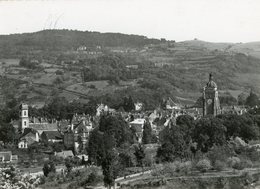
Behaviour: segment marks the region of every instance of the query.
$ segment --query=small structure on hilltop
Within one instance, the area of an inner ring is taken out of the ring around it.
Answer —
[[[218,96],[217,84],[213,81],[213,76],[211,72],[209,75],[209,80],[207,84],[203,89],[203,116],[208,115],[212,115],[216,116],[216,115],[220,114],[221,110],[220,108],[220,104]]]

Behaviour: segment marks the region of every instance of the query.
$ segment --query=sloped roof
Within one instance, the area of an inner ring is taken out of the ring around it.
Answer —
[[[37,124],[31,123],[30,122],[29,127],[38,131],[40,130],[43,131],[51,131],[58,130],[57,123],[47,123]]]
[[[43,131],[42,135],[43,134],[45,134],[48,140],[49,139],[62,139],[62,135],[57,131]]]
[[[64,151],[56,153],[56,156],[64,158],[71,157],[75,156],[74,155],[72,151],[70,150],[66,150],[68,151]]]
[[[168,105],[172,107],[175,106],[180,106],[180,105],[176,103],[169,97],[166,103],[166,105]]]
[[[30,133],[35,134],[36,134],[37,131],[31,128],[25,128],[23,133],[17,138],[20,139],[24,137]]]
[[[145,119],[144,119],[138,118],[140,119],[135,119],[134,121],[130,122],[131,126],[133,124],[144,124],[145,123]]]

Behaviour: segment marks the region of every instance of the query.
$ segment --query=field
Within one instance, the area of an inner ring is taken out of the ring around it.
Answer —
[[[146,39],[140,43],[140,36],[133,36],[112,34],[119,37],[120,42],[113,45],[104,47],[105,50],[99,49],[97,54],[91,55],[87,52],[76,51],[74,42],[79,39],[74,37],[78,34],[93,37],[91,33],[86,32],[57,30],[58,31],[44,31],[32,34],[19,35],[14,39],[10,36],[2,36],[9,39],[11,46],[25,38],[31,37],[32,41],[36,40],[34,50],[27,44],[18,46],[15,53],[12,47],[9,52],[2,50],[3,55],[1,56],[0,61],[6,64],[0,63],[0,74],[13,79],[18,83],[22,81],[27,82],[28,86],[22,87],[4,86],[9,88],[1,91],[8,91],[17,98],[21,98],[21,94],[26,94],[27,100],[39,103],[43,103],[49,98],[57,94],[64,97],[69,101],[80,99],[83,97],[97,97],[109,99],[108,96],[119,98],[130,94],[136,98],[133,100],[146,101],[150,98],[154,99],[148,102],[155,105],[159,103],[159,98],[176,97],[182,104],[193,104],[201,94],[201,90],[208,81],[208,73],[212,72],[219,90],[230,92],[232,96],[237,97],[242,92],[248,92],[252,89],[260,95],[260,88],[259,84],[260,80],[260,60],[254,57],[260,57],[260,42],[242,44],[238,43],[214,43],[197,40],[178,42],[171,41],[161,42],[160,40]],[[32,60],[39,63],[39,69],[31,69],[19,66],[20,57],[26,57],[26,52],[30,55]],[[90,73],[97,77],[93,80],[90,78],[83,83],[82,72],[85,69],[91,69]],[[99,39],[95,38],[85,39],[91,41],[95,44],[108,37],[104,34],[98,33]],[[54,49],[50,46],[57,35],[59,36],[60,44]],[[138,69],[125,69],[129,65],[138,65]],[[115,82],[113,77],[122,71],[120,78]],[[46,39],[43,34],[47,33],[50,44],[43,43]],[[104,44],[112,43],[115,41],[107,40]],[[97,59],[101,57],[109,57],[107,60]],[[142,86],[142,79],[148,81]],[[97,49],[90,47],[91,51],[95,52]],[[73,40],[67,40],[69,35]],[[133,38],[139,41],[132,41]],[[92,65],[94,59],[95,66]],[[61,71],[56,74],[57,70]],[[51,51],[45,49],[52,49]]]

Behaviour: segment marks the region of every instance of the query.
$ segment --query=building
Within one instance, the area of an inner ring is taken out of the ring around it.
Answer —
[[[181,105],[176,103],[169,97],[167,101],[166,102],[166,110],[180,110],[181,109]]]
[[[137,118],[139,119],[136,119],[129,123],[130,128],[133,128],[135,130],[136,134],[137,141],[140,143],[142,142],[143,130],[144,125],[146,121],[146,120],[142,118]]]
[[[215,116],[219,114],[220,114],[221,110],[220,109],[220,104],[218,96],[217,84],[213,81],[213,76],[211,72],[209,75],[209,80],[207,84],[203,89],[203,116],[207,115],[211,115]]]
[[[64,150],[66,151],[56,152],[55,151],[55,156],[60,157],[64,159],[68,158],[69,157],[74,157],[74,155],[72,151],[70,150]]]
[[[72,119],[71,122],[71,124],[67,126],[67,128],[64,132],[64,145],[66,149],[72,149],[76,152],[83,151],[86,147],[87,142],[89,137],[90,132],[93,130],[93,126],[92,124],[91,117],[88,115],[82,114],[84,115],[79,115],[75,114]]]
[[[29,127],[29,119],[28,110],[28,106],[27,104],[23,104],[23,102],[20,106],[20,126],[19,130],[22,134],[24,131],[24,129]]]
[[[19,112],[20,117],[18,126],[19,136],[17,136],[18,142],[18,148],[28,148],[28,146],[35,142],[39,142],[41,139],[41,134],[44,132],[48,132],[57,133],[58,131],[57,122],[53,120],[50,122],[42,118],[35,118],[29,119],[29,108],[27,104],[22,103],[20,106],[20,114]],[[16,122],[12,120],[12,122],[15,127]],[[53,140],[55,139],[50,139]]]
[[[110,108],[106,105],[105,105],[102,103],[98,105],[96,111],[96,116],[100,116],[101,114],[107,112],[111,113],[115,113],[116,112],[115,109]]]
[[[36,130],[29,128],[25,128],[23,134],[19,136],[18,141],[18,148],[22,149],[26,149],[32,144],[36,142],[39,142],[39,134]]]
[[[63,141],[63,137],[60,132],[56,131],[43,131],[41,135],[41,140],[46,143],[51,142],[55,143],[56,142],[61,142]]]
[[[10,151],[2,151],[4,152],[0,152],[0,163],[17,163],[18,161],[18,156],[16,155],[12,155],[12,152]]]

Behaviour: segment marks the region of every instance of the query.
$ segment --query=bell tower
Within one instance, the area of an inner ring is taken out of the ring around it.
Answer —
[[[218,96],[217,85],[213,80],[213,76],[211,72],[209,75],[209,80],[207,84],[203,89],[203,116],[207,115],[211,115],[215,116],[219,114],[220,114],[220,105]]]
[[[28,105],[23,103],[20,105],[20,132],[23,133],[25,128],[28,128],[29,126],[29,120],[28,109]]]

